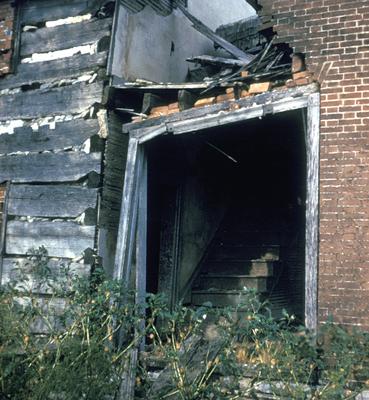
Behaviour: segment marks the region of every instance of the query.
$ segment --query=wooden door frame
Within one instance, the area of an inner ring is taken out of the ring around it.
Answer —
[[[317,290],[318,274],[318,265],[319,197],[319,145],[320,123],[320,94],[316,92],[296,96],[289,95],[282,99],[260,102],[256,101],[247,107],[242,107],[227,111],[211,113],[199,116],[193,115],[188,118],[173,120],[169,118],[165,120],[161,119],[157,125],[149,127],[142,127],[138,124],[137,128],[130,124],[129,133],[129,144],[124,185],[114,272],[114,278],[121,280],[128,284],[132,270],[132,257],[134,244],[138,250],[136,278],[136,289],[140,294],[141,301],[145,292],[146,278],[147,205],[147,159],[145,143],[161,135],[168,134],[176,135],[196,132],[202,130],[256,118],[261,118],[266,115],[295,110],[306,111],[305,141],[307,170],[306,187],[305,276],[305,325],[310,331],[316,332],[318,320],[317,314],[318,296]]]

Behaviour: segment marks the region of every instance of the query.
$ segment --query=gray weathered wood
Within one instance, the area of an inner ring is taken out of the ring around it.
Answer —
[[[20,55],[23,57],[36,53],[42,53],[70,48],[89,44],[97,42],[104,37],[109,36],[112,23],[111,17],[106,19],[94,19],[73,24],[62,25],[48,28],[47,27],[38,29],[35,31],[31,31],[23,32],[21,38],[21,44]]]
[[[85,110],[93,104],[102,102],[103,90],[103,82],[97,82],[90,84],[81,83],[48,90],[36,90],[22,93],[0,96],[0,120],[20,119],[69,114],[76,114]]]
[[[316,333],[318,320],[317,314],[318,272],[318,259],[319,245],[318,241],[319,229],[319,148],[320,114],[320,96],[318,92],[309,96],[307,115],[306,149],[307,153],[307,188],[306,211],[305,267],[305,326]]]
[[[136,139],[130,139],[128,147],[128,152],[125,173],[125,179],[122,198],[121,212],[118,233],[117,245],[113,277],[118,280],[122,280],[127,285],[129,276],[127,272],[128,265],[130,261],[128,253],[129,249],[132,245],[131,241],[132,231],[135,231],[135,227],[131,226],[134,219],[135,203],[137,172],[137,164],[138,142]]]
[[[186,61],[195,63],[208,64],[220,66],[242,67],[247,65],[248,64],[244,62],[241,60],[237,59],[233,59],[221,57],[217,57],[206,55],[201,55],[203,56],[199,56],[188,58],[187,57]]]
[[[13,134],[4,134],[0,136],[0,154],[6,154],[18,152],[39,152],[47,150],[54,150],[67,149],[76,146],[80,146],[88,139],[93,136],[98,134],[99,130],[99,125],[97,120],[74,119],[70,121],[60,122],[55,125],[55,129],[50,129],[49,125],[41,126],[38,131],[33,131],[31,127],[16,128]]]
[[[7,222],[8,210],[8,206],[9,190],[11,185],[8,181],[5,188],[5,196],[3,204],[2,214],[1,218],[0,231],[0,285],[3,273],[3,261],[5,250],[5,244],[6,230]]]
[[[291,99],[295,99],[309,95],[318,91],[318,86],[315,84],[305,86],[301,86],[284,90],[272,91],[257,95],[247,97],[234,101],[228,101],[205,107],[198,108],[194,108],[177,113],[172,114],[161,117],[148,119],[141,122],[131,123],[123,125],[123,131],[127,133],[136,129],[140,129],[161,124],[185,120],[204,116],[224,111],[231,111],[237,108],[250,108],[256,105],[264,105],[269,103],[273,103],[290,98]]]
[[[79,152],[64,152],[55,154],[50,153],[4,156],[0,157],[0,183],[9,180],[15,183],[40,182],[59,182],[76,181],[84,177],[89,173],[93,171],[99,174],[101,169],[101,153],[93,153],[87,154]]]
[[[3,285],[12,281],[20,282],[17,286],[21,291],[21,286],[28,291],[38,294],[48,294],[54,292],[53,288],[69,290],[71,286],[71,278],[76,276],[83,277],[88,277],[91,271],[91,265],[82,263],[71,262],[71,260],[65,259],[61,259],[55,260],[49,259],[47,263],[47,268],[49,269],[47,277],[40,278],[34,270],[35,266],[29,258],[16,258],[4,258],[3,265],[3,273],[1,283]],[[24,282],[23,282],[25,275],[28,279]]]
[[[22,25],[31,25],[42,22],[53,20],[61,19],[78,15],[78,14],[83,15],[91,0],[67,0],[63,1],[59,0],[25,0],[22,6],[22,12],[21,17]]]
[[[0,90],[19,87],[25,85],[29,85],[33,83],[40,83],[53,81],[62,79],[73,78],[79,76],[84,72],[96,71],[99,67],[103,67],[106,65],[107,57],[106,51],[93,54],[77,54],[71,57],[49,61],[34,63],[20,63],[17,67],[17,74],[13,75],[9,75],[0,80]]]
[[[116,400],[133,400],[134,398],[135,381],[136,377],[137,369],[138,354],[138,350],[135,346],[134,348],[129,350],[127,357],[124,361],[123,368],[123,373],[121,378],[121,382],[119,388],[116,398]]]
[[[74,222],[58,221],[39,221],[29,222],[13,220],[8,222],[6,233],[6,253],[12,255],[26,255],[30,249],[44,246],[47,250],[49,256],[53,257],[74,258],[82,255],[85,250],[89,248],[94,249],[95,226],[82,226]]]
[[[136,233],[136,269],[135,273],[136,283],[136,302],[139,306],[139,310],[144,314],[146,297],[147,269],[147,211],[148,194],[147,157],[144,148],[143,150],[141,170],[139,174],[140,180],[139,178],[138,190],[139,196],[137,228]],[[143,316],[139,328],[142,334],[145,328],[145,317]],[[140,344],[140,349],[144,348],[145,341],[144,336]]]
[[[193,107],[198,98],[198,95],[188,90],[180,90],[178,93],[178,99],[179,107],[180,111],[183,111]]]
[[[8,211],[10,215],[23,216],[46,217],[54,217],[73,218],[78,216],[90,208],[95,209],[97,202],[97,189],[93,189],[80,186],[58,185],[12,185],[9,194],[9,204]]]

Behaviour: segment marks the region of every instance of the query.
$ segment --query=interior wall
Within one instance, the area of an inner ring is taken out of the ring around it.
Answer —
[[[165,17],[157,14],[151,7],[147,6],[140,12],[135,14],[129,12],[121,5],[116,16],[116,26],[114,50],[111,73],[127,81],[134,81],[138,78],[158,82],[181,82],[185,80],[189,66],[185,59],[196,55],[213,54],[215,50],[212,42],[194,29],[190,23],[180,10],[176,10],[170,15]],[[225,2],[221,0],[188,0],[188,9],[193,15],[214,30],[220,25],[229,23],[255,15],[254,9],[243,0],[229,0]]]

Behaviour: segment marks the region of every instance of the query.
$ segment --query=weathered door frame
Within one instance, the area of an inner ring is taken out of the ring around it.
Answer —
[[[255,118],[261,118],[266,115],[301,109],[306,115],[305,134],[307,169],[305,264],[305,326],[312,331],[316,331],[317,325],[317,292],[318,270],[319,178],[319,141],[320,109],[320,96],[318,92],[314,92],[294,97],[290,95],[278,100],[260,104],[254,103],[250,106],[216,113],[211,113],[197,117],[196,116],[171,122],[169,119],[153,127],[130,129],[129,134],[129,144],[118,236],[114,273],[114,279],[122,279],[127,285],[132,281],[133,251],[136,246],[136,254],[135,287],[138,292],[137,301],[142,301],[145,293],[146,277],[147,206],[147,159],[145,143],[163,134],[171,134],[176,135],[189,133]]]

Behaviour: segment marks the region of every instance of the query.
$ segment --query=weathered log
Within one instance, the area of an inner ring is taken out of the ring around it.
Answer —
[[[83,226],[74,222],[58,221],[39,221],[29,222],[14,220],[8,222],[6,233],[6,253],[12,255],[25,255],[29,253],[30,249],[44,246],[47,250],[49,256],[53,257],[74,258],[82,255],[85,250],[94,248],[95,226]]]
[[[17,152],[39,152],[47,150],[51,150],[66,149],[75,146],[81,145],[89,138],[97,134],[99,130],[99,126],[97,120],[92,120],[77,119],[69,121],[57,123],[54,130],[47,125],[39,127],[39,131],[34,131],[29,127],[16,128],[13,134],[5,134],[0,136],[0,154],[7,154]]]
[[[83,111],[93,104],[102,102],[103,86],[103,82],[98,82],[91,84],[81,83],[58,88],[51,89],[46,91],[40,90],[29,91],[22,93],[0,96],[0,120],[20,119],[75,113],[79,113]]]
[[[21,216],[46,217],[65,217],[73,218],[78,216],[89,208],[96,209],[97,197],[97,189],[92,189],[80,186],[58,185],[12,185],[9,194],[8,214],[12,215]]]
[[[69,290],[71,286],[71,282],[67,279],[76,276],[80,277],[89,276],[91,269],[91,265],[82,263],[71,262],[69,259],[47,260],[47,276],[41,278],[37,272],[37,260],[34,261],[29,258],[4,258],[3,263],[3,273],[1,279],[1,284],[3,285],[12,281],[18,283],[17,288],[20,290],[25,290],[37,294],[49,294],[54,292],[53,288]],[[65,277],[66,279],[62,288],[60,284]],[[27,281],[23,282],[25,276],[27,277]]]
[[[91,3],[97,3],[92,0],[47,0],[49,1],[41,0],[25,0],[22,6],[21,21],[23,25],[32,25],[50,20],[54,20],[61,19],[78,15],[82,15],[89,11],[89,7]]]
[[[0,182],[10,180],[14,183],[39,182],[59,182],[76,181],[84,177],[91,172],[100,173],[101,165],[101,153],[92,153],[88,154],[77,152],[65,152],[56,154],[48,153],[38,154],[20,155],[6,156],[0,157]]]
[[[61,59],[36,63],[20,63],[17,67],[17,75],[9,75],[0,80],[0,90],[19,87],[36,83],[50,82],[51,81],[72,78],[79,76],[84,72],[89,71],[94,71],[106,65],[107,56],[107,52],[99,52],[101,53],[89,54],[80,54]]]
[[[95,19],[84,21],[79,23],[62,25],[48,28],[49,27],[42,28],[32,31],[23,32],[21,36],[21,43],[20,54],[22,57],[36,53],[42,53],[64,49],[90,44],[98,42],[102,38],[110,35],[112,20],[110,17],[105,19]]]

